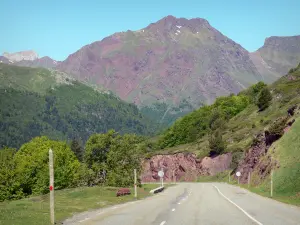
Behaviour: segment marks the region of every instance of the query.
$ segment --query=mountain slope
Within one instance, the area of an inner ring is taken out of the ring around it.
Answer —
[[[135,105],[126,103],[114,96],[110,94],[101,93],[83,84],[69,78],[60,72],[51,72],[45,69],[37,69],[0,64],[0,146],[18,147],[32,138],[36,136],[45,135],[53,139],[57,139],[64,140],[74,138],[78,138],[85,142],[91,134],[105,132],[110,129],[114,129],[121,133],[134,133],[146,135],[154,132],[155,125],[142,116],[138,109]]]
[[[242,152],[250,147],[256,135],[262,132],[278,119],[287,115],[287,111],[295,105],[300,107],[300,63],[298,67],[292,70],[286,75],[282,77],[271,85],[269,87],[272,93],[273,99],[270,106],[266,110],[259,112],[257,107],[253,102],[249,102],[247,106],[243,107],[237,100],[234,104],[234,100],[244,96],[252,98],[254,93],[253,89],[257,89],[257,84],[243,91],[237,96],[221,97],[212,105],[203,107],[179,119],[160,136],[160,146],[177,146],[173,148],[165,148],[164,152],[190,151],[202,156],[209,153],[209,123],[219,115],[212,111],[217,108],[221,111],[230,112],[235,112],[236,107],[243,109],[230,119],[225,120],[225,124],[220,123],[219,125],[222,129],[223,140],[225,140],[227,147],[226,151],[231,152]],[[299,117],[299,113],[293,117]],[[186,143],[186,145],[178,145],[182,143]]]
[[[35,59],[36,60],[24,60],[17,62],[14,63],[14,65],[30,67],[37,68],[37,67],[46,68],[51,69],[49,68],[54,68],[59,65],[60,62],[54,60],[47,56],[44,57]]]
[[[148,105],[157,101],[178,105],[183,98],[197,107],[202,103],[210,103],[218,96],[238,92],[251,84],[263,79],[251,60],[248,52],[238,44],[231,40],[209,25],[207,21],[199,18],[193,19],[176,18],[171,15],[140,30],[117,33],[102,40],[83,47],[78,51],[72,54],[56,68],[73,75],[77,79],[97,84],[113,91],[123,99],[141,105]]]
[[[282,74],[286,74],[289,70],[297,65],[300,60],[300,36],[281,37],[277,37],[277,36],[266,38],[264,45],[255,52],[251,53],[251,58],[256,66],[258,70],[261,74],[269,74],[268,78],[269,77],[275,77],[279,78]],[[269,81],[274,81],[273,79]]]

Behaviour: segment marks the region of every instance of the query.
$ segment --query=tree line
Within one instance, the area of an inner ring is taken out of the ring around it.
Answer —
[[[271,93],[266,84],[262,82],[258,82],[247,89],[241,92],[237,95],[232,94],[228,96],[217,98],[213,105],[204,106],[175,121],[175,123],[162,134],[158,142],[159,147],[162,149],[196,141],[206,135],[209,135],[209,146],[212,154],[220,154],[225,151],[226,145],[222,138],[222,132],[225,125],[226,127],[226,122],[242,111],[251,104],[256,104],[259,111],[262,111],[269,107],[272,97]]]
[[[127,187],[133,185],[133,169],[137,169],[139,175],[141,170],[140,163],[144,148],[141,144],[146,138],[132,134],[121,135],[117,132],[110,129],[107,133],[95,134],[91,135],[84,146],[81,145],[80,140],[74,139],[69,143],[61,141],[52,140],[45,136],[40,137],[36,137],[27,143],[23,144],[19,149],[7,148],[0,150],[0,201],[18,199],[33,195],[45,194],[49,192],[49,166],[48,164],[49,158],[48,152],[51,147],[54,153],[54,170],[55,182],[54,186],[55,190],[66,188],[82,186],[91,186],[100,184],[121,187]]]

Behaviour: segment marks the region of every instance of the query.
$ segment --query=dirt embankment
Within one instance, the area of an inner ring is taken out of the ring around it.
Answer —
[[[232,155],[229,153],[221,155],[214,157],[205,157],[202,159],[197,159],[195,155],[190,153],[177,153],[170,155],[157,155],[143,161],[142,166],[142,173],[141,178],[142,182],[152,182],[159,181],[159,178],[157,174],[160,169],[164,169],[163,170],[165,174],[164,179],[166,181],[174,181],[176,178],[176,181],[195,181],[196,178],[201,175],[214,175],[225,170],[229,169],[230,164],[232,160]]]

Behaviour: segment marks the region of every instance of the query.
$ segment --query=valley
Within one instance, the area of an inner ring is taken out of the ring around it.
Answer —
[[[272,36],[266,38],[263,46],[251,52],[213,27],[208,20],[201,18],[183,18],[169,15],[140,29],[118,32],[82,47],[63,60],[56,60],[46,56],[40,57],[36,51],[29,50],[10,53],[4,52],[0,59],[0,215],[0,224],[9,224],[11,220],[18,224],[48,224],[49,206],[49,148],[54,151],[54,189],[58,200],[56,211],[60,222],[71,224],[79,222],[83,224],[118,223],[131,224],[145,221],[149,224],[179,223],[181,214],[181,222],[192,223],[219,223],[227,219],[230,224],[262,224],[255,219],[268,223],[293,224],[298,218],[297,210],[246,191],[247,189],[260,195],[300,207],[300,160],[299,156],[300,138],[300,36]],[[149,191],[161,184],[158,173],[161,169],[164,173],[164,182],[169,183],[167,191],[142,201],[150,195]],[[127,214],[121,221],[118,213],[110,208],[93,212],[83,212],[126,202],[132,202],[119,210]],[[139,197],[127,196],[115,197],[118,188],[127,187],[134,193],[134,183],[138,188]],[[228,205],[232,199],[250,212],[250,217],[241,213],[237,208]],[[254,202],[258,202],[267,207],[267,215],[262,215]],[[212,209],[217,211],[220,216],[215,218],[210,214]],[[277,220],[270,217],[280,209]],[[153,215],[146,212],[147,206],[154,210]],[[183,209],[178,206],[185,201],[188,207]],[[135,183],[133,171],[137,172],[137,179]],[[35,209],[39,210],[35,215],[29,212]],[[186,213],[189,208],[192,213],[192,218]],[[194,205],[201,205],[200,213]],[[234,217],[228,217],[227,213],[233,213]],[[178,209],[178,215],[171,214]],[[229,196],[229,201],[221,196]],[[238,178],[236,172],[242,173]],[[226,208],[226,214],[221,209]],[[285,219],[290,214],[290,220]]]

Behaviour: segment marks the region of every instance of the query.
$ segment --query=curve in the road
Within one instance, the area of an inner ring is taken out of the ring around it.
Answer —
[[[223,197],[228,201],[235,206],[240,210],[248,217],[253,221],[259,225],[263,225],[262,223],[257,220],[249,214],[243,209],[231,200],[224,195],[219,189],[219,188],[214,185],[213,185],[221,196]]]

